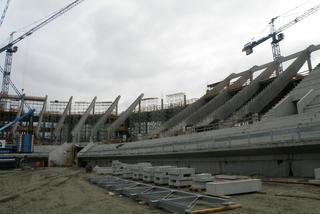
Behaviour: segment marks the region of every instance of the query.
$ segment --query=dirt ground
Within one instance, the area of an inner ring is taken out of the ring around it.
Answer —
[[[139,205],[138,203],[127,198],[116,195],[110,195],[108,191],[88,183],[85,179],[87,175],[83,170],[67,168],[45,168],[47,169],[29,170],[20,170],[0,171],[0,214],[44,214],[68,214],[72,213],[83,214],[88,214],[92,213],[97,214],[103,213],[114,214],[128,214],[167,213],[160,210],[150,208],[146,205]],[[293,214],[297,213],[302,214],[320,214],[320,187],[305,185],[279,184],[264,184],[261,193],[232,196],[230,200],[241,204],[243,208],[224,212],[230,214]]]

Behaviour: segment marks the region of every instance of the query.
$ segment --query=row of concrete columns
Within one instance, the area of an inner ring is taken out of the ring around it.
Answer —
[[[125,121],[132,113],[136,107],[140,104],[144,94],[140,94],[138,98],[122,113],[119,116],[116,120],[107,127],[107,138],[109,139],[112,135]],[[93,126],[90,135],[90,141],[93,142],[97,139],[97,135],[99,130],[106,122],[111,115],[114,110],[118,108],[118,103],[120,99],[119,95],[112,103],[110,107],[105,111]],[[71,132],[72,142],[79,142],[81,130],[85,124],[86,121],[90,114],[93,110],[97,99],[95,96],[94,98],[86,110],[84,114],[82,114],[80,119],[74,127]],[[62,130],[67,116],[71,114],[71,109],[73,97],[71,96],[57,124],[54,129],[53,134],[55,140],[57,141],[61,136]],[[43,122],[44,117],[46,113],[47,101],[47,95],[43,100],[43,105],[39,115],[38,123],[35,129],[35,137],[39,139],[41,130],[41,125]],[[24,103],[24,99],[22,99],[17,113],[17,118],[22,114]],[[17,127],[15,125],[12,130],[15,132]]]

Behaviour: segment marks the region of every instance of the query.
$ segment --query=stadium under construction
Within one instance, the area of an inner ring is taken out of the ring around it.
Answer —
[[[15,144],[15,133],[33,130],[32,153],[10,153],[9,157],[26,158],[32,162],[46,166],[55,160],[51,158],[59,151],[71,145],[76,147],[68,164],[72,164],[76,161],[79,166],[94,165],[109,166],[114,159],[129,163],[150,162],[156,165],[173,165],[197,168],[197,172],[209,172],[215,174],[230,174],[257,175],[281,177],[313,177],[314,171],[320,164],[320,131],[319,127],[320,95],[319,91],[320,67],[312,64],[311,54],[320,49],[320,45],[312,45],[306,49],[263,65],[255,66],[243,72],[231,74],[222,81],[208,85],[208,91],[198,99],[187,99],[184,93],[168,95],[165,102],[156,98],[144,98],[142,93],[124,112],[118,113],[119,96],[113,101],[98,101],[95,96],[92,101],[73,102],[73,96],[67,101],[49,101],[47,96],[39,97],[25,96],[21,101],[14,95],[2,96],[1,123],[5,125],[23,113],[24,102],[36,110],[32,118],[26,118],[9,131],[0,133],[10,143]],[[284,71],[277,73],[278,63],[283,63]]]

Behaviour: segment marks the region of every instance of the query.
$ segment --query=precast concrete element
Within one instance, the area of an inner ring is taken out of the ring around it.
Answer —
[[[133,111],[136,107],[141,101],[144,95],[143,92],[128,108],[125,112],[121,113],[118,119],[113,122],[107,129],[107,138],[111,139],[110,138],[113,132],[117,130],[125,121],[132,113]]]
[[[84,114],[82,115],[80,119],[71,132],[72,136],[72,141],[75,142],[79,141],[79,137],[80,131],[84,124],[90,114],[90,113],[93,109],[94,108],[97,97],[94,97],[94,98],[91,103],[88,107]]]
[[[133,174],[132,178],[135,180],[143,180],[143,169],[147,167],[151,167],[152,165],[153,164],[146,162],[142,162],[144,163],[139,163],[134,165],[133,168]]]
[[[74,151],[75,147],[74,144],[66,143],[63,144],[57,147],[53,150],[49,152],[48,163],[49,161],[49,166],[63,166],[61,167],[72,166],[74,163]]]
[[[246,83],[251,76],[251,72],[249,70],[248,72],[244,74],[237,80],[231,85],[222,90],[217,96],[212,99],[186,120],[186,124],[189,126],[192,126],[207,118],[211,118],[213,113],[220,107],[228,101],[232,97],[228,89],[233,86],[234,87],[240,87],[245,83]]]
[[[165,122],[158,128],[151,133],[151,136],[154,136],[166,131],[172,128],[175,129],[178,127],[178,130],[181,126],[180,123],[184,122],[188,117],[197,111],[202,107],[213,97],[217,96],[220,92],[222,90],[227,86],[235,74],[231,74],[216,86],[214,88],[207,92],[207,94],[203,96],[195,102],[189,105],[184,109],[174,116]]]
[[[72,102],[73,97],[71,96],[69,99],[69,100],[65,108],[63,113],[56,126],[54,131],[54,135],[57,140],[60,135],[60,133],[63,127],[64,122],[67,116],[68,112],[71,112],[71,108]]]
[[[96,166],[93,168],[93,172],[94,172],[99,175],[111,175],[113,174],[113,170],[112,167],[102,167]]]
[[[263,117],[263,119],[273,118],[286,116],[296,114],[311,113],[315,113],[320,110],[318,109],[320,102],[318,99],[320,92],[320,86],[319,82],[320,78],[320,68],[316,68],[311,72],[310,72],[308,76],[304,77],[304,78],[292,91],[273,108],[268,111]]]
[[[143,181],[146,182],[153,182],[154,180],[154,172],[156,167],[154,166],[150,167],[146,167],[142,169],[143,171]]]
[[[112,161],[112,166],[111,166],[113,170],[113,173],[112,174],[116,176],[122,176],[125,168],[126,166],[126,164],[121,162],[117,160],[113,160],[115,161]]]
[[[47,97],[48,97],[46,94],[41,111],[39,115],[38,123],[35,131],[35,137],[38,138],[40,137],[40,131],[44,115],[45,115],[47,103]]]
[[[118,104],[118,102],[121,96],[118,96],[114,101],[112,104],[106,111],[99,119],[93,127],[91,131],[90,140],[90,141],[94,141],[99,130],[102,126],[107,120],[110,116]]]
[[[284,71],[271,83],[261,92],[259,94],[256,98],[254,98],[248,107],[248,112],[251,113],[258,113],[269,103],[276,97],[278,93],[282,91],[301,68],[307,60],[309,52],[310,51],[306,50]]]
[[[177,168],[174,166],[158,166],[160,167],[156,167],[154,171],[154,181],[152,181],[156,184],[161,185],[165,185],[169,184],[169,177],[168,170],[171,168]]]
[[[199,174],[195,174],[192,178],[192,189],[199,190],[205,190],[206,188],[206,184],[207,182],[211,182],[215,179],[214,178],[211,174],[207,173],[203,173]]]
[[[240,180],[218,181],[210,182],[206,183],[207,194],[209,195],[216,196],[230,195],[248,193],[261,191],[261,180],[259,179],[247,179],[245,180]]]
[[[223,105],[214,112],[206,117],[201,123],[202,124],[208,124],[213,121],[216,120],[224,120],[227,118],[234,112],[242,106],[255,95],[258,91],[259,90],[261,81],[268,79],[273,72],[274,72],[277,67],[278,63],[274,62],[270,64],[268,68],[267,68],[248,85],[241,90]]]
[[[122,178],[127,179],[132,179],[133,177],[133,172],[135,168],[136,165],[134,164],[126,164],[123,170],[122,177]]]
[[[181,167],[183,168],[172,168],[168,169],[169,181],[169,186],[178,187],[184,187],[191,186],[192,182],[192,178],[195,173],[195,169],[193,168],[187,168]]]
[[[263,110],[263,108],[271,102],[289,83],[296,74],[301,68],[306,61],[307,59],[308,54],[308,50],[306,50],[300,54],[295,61],[272,82],[250,101],[245,105],[237,112],[235,114],[235,118],[233,119],[240,120],[248,115],[248,114],[259,113]],[[207,125],[205,124],[199,124],[202,125]]]
[[[320,182],[320,168],[317,168],[314,170],[315,174],[315,180],[319,180]]]

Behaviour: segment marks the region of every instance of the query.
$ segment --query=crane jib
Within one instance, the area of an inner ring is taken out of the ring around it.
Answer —
[[[1,48],[0,49],[0,53],[4,52],[5,51],[9,48],[16,44],[25,38],[29,36],[33,33],[49,23],[54,20],[58,17],[60,16],[71,9],[79,4],[85,0],[76,0],[69,4],[52,15],[50,16],[46,19],[20,36]]]

